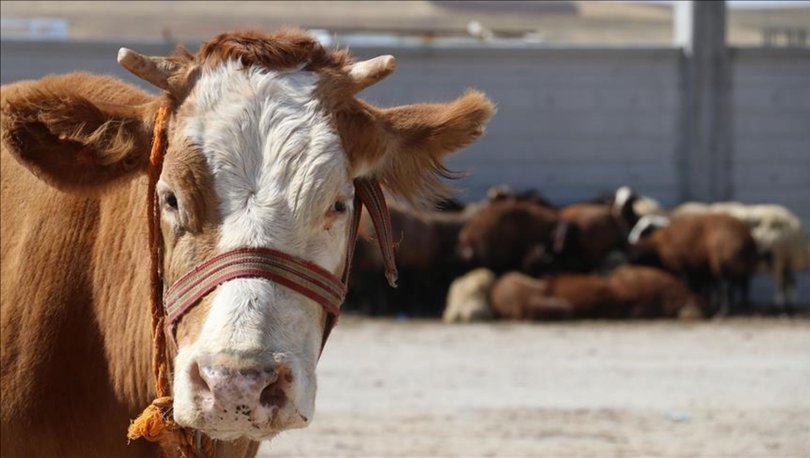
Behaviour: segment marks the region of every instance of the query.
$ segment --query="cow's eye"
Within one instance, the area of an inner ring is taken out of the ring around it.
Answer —
[[[168,207],[174,210],[178,210],[178,202],[176,197],[174,193],[168,192],[165,197],[165,202]]]
[[[344,213],[347,209],[346,203],[344,201],[340,200],[334,203],[332,210],[336,213]]]

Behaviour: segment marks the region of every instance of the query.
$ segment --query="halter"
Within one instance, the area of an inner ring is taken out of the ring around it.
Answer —
[[[181,427],[172,421],[170,409],[172,405],[169,358],[166,347],[167,338],[173,341],[178,321],[206,296],[224,282],[239,278],[260,278],[283,286],[305,296],[321,305],[326,313],[321,352],[340,314],[340,308],[346,296],[348,279],[363,206],[369,210],[383,257],[386,277],[391,287],[396,287],[397,272],[394,260],[393,241],[390,216],[382,190],[376,179],[354,179],[355,192],[353,212],[348,235],[347,254],[341,278],[312,262],[271,248],[243,247],[224,252],[195,266],[166,289],[163,280],[163,242],[160,227],[160,210],[156,194],[156,185],[162,171],[162,165],[167,147],[166,132],[171,111],[169,107],[161,107],[156,114],[149,164],[148,211],[150,251],[152,267],[151,288],[151,307],[153,350],[153,371],[155,376],[157,397],[130,426],[128,436],[131,440],[140,437],[160,443],[164,450],[175,449],[183,456],[210,456],[213,451],[213,442],[198,431]]]

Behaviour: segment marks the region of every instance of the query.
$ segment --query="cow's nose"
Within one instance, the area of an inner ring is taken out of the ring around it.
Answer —
[[[244,368],[236,369],[220,365],[200,365],[195,363],[191,369],[191,377],[195,398],[200,408],[205,412],[216,414],[222,420],[235,421],[246,420],[252,423],[270,421],[275,413],[287,404],[287,394],[292,384],[292,375],[289,367],[284,363],[264,368]]]

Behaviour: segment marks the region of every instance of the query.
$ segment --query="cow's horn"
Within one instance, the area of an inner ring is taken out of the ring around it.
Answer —
[[[352,64],[348,70],[349,76],[354,84],[355,90],[357,92],[378,82],[392,73],[396,67],[396,61],[394,57],[390,55],[383,55],[364,61],[359,62]]]
[[[161,57],[151,57],[143,55],[127,48],[121,48],[118,53],[117,60],[119,64],[132,73],[142,79],[164,90],[171,91],[171,86],[168,79],[178,71],[178,65],[167,58]]]

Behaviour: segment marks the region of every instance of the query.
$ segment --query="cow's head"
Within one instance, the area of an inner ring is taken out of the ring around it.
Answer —
[[[115,80],[73,74],[77,89],[42,87],[26,96],[32,109],[20,118],[15,112],[5,128],[9,143],[17,144],[17,158],[55,185],[63,188],[100,189],[100,185],[145,171],[156,108],[169,104],[172,109],[165,160],[157,187],[165,253],[164,274],[167,285],[213,255],[240,247],[265,247],[284,251],[340,275],[346,254],[355,177],[376,177],[390,193],[415,202],[444,194],[442,157],[475,141],[494,108],[482,94],[472,91],[452,102],[379,108],[355,98],[356,93],[393,72],[394,60],[390,55],[354,64],[345,52],[329,52],[303,32],[285,31],[269,35],[254,33],[224,34],[202,45],[195,56],[184,51],[171,58],[152,58],[122,48],[118,58],[123,67],[165,91],[161,97],[151,97]],[[182,318],[177,329],[178,352],[174,362],[174,417],[182,425],[199,429],[216,438],[267,438],[282,430],[305,426],[314,415],[315,369],[320,350],[325,316],[322,307],[303,295],[267,280],[240,278],[224,282]],[[113,88],[80,89],[93,77]]]

